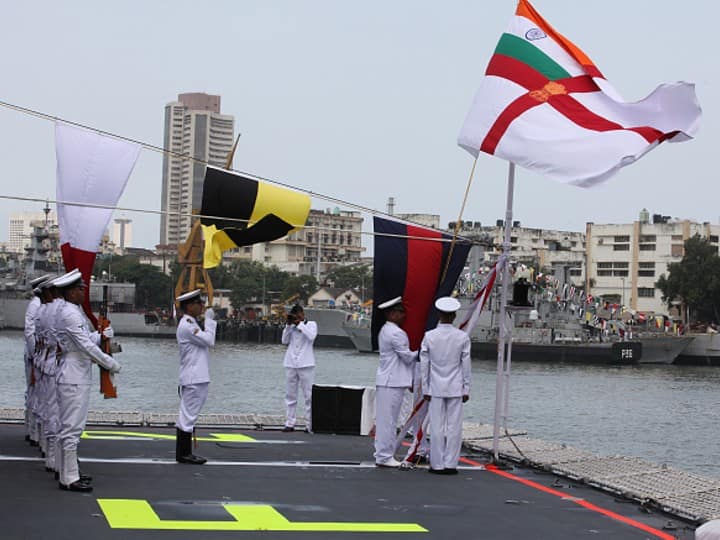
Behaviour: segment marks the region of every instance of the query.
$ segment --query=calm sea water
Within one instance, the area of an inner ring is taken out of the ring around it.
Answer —
[[[720,368],[668,366],[614,367],[514,363],[510,394],[510,427],[526,429],[530,436],[569,445],[601,454],[634,456],[720,479]],[[284,394],[283,345],[220,344],[212,351],[210,395],[203,412],[284,414]],[[119,399],[105,400],[93,390],[91,401],[91,410],[135,411],[177,413],[177,347],[174,340],[122,338],[123,352],[117,356],[124,366],[119,378]],[[373,385],[378,356],[333,349],[317,349],[316,383],[325,384]],[[23,407],[22,332],[0,331],[0,407]],[[464,412],[467,421],[492,423],[495,397],[495,363],[475,361],[473,365],[473,390]]]

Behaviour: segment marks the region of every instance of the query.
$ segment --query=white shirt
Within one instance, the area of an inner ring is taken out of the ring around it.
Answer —
[[[184,315],[178,324],[176,335],[179,348],[179,357],[180,363],[179,386],[210,382],[209,371],[209,348],[214,346],[217,322],[211,319],[205,319],[205,330],[201,329],[197,321],[189,315]]]
[[[448,323],[440,323],[437,328],[426,332],[421,345],[420,355],[421,365],[421,377],[423,393],[435,397],[461,397],[470,393],[471,375],[470,338],[466,333]]]
[[[318,331],[316,322],[311,321],[303,321],[297,325],[293,324],[286,325],[281,336],[281,343],[288,346],[284,359],[284,367],[297,368],[311,367],[315,365],[315,360],[313,348],[313,343],[317,336]]]
[[[30,359],[34,353],[35,347],[35,321],[36,313],[41,304],[41,300],[37,296],[33,296],[28,305],[26,311],[24,325],[25,349],[26,354]]]
[[[376,385],[390,387],[411,387],[417,352],[409,350],[409,342],[407,334],[395,323],[387,321],[380,330],[378,337],[378,344],[380,356],[380,361],[376,375]]]
[[[117,365],[117,361],[102,351],[99,347],[100,335],[96,332],[91,333],[88,329],[88,322],[80,306],[69,302],[63,302],[60,306],[57,316],[57,339],[62,351],[58,372],[58,383],[65,384],[85,384],[89,385],[92,381],[92,363],[96,363],[106,369],[111,369]]]

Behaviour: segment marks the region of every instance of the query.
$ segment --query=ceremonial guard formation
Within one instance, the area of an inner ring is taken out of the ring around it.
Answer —
[[[396,297],[377,306],[384,314],[386,321],[379,332],[378,341],[380,360],[376,375],[376,410],[375,451],[374,455],[376,466],[396,468],[401,464],[394,456],[396,449],[396,428],[405,390],[412,388],[414,370],[418,352],[410,350],[408,336],[400,326],[405,319],[405,309],[402,303],[402,297]]]
[[[85,492],[92,491],[91,478],[81,475],[78,462],[77,447],[87,419],[93,362],[114,373],[120,372],[120,365],[115,359],[101,351],[98,345],[102,336],[111,338],[114,330],[108,326],[102,333],[91,332],[81,306],[85,296],[85,284],[79,271],[74,270],[54,279],[46,275],[31,282],[35,296],[28,306],[25,322],[26,364],[29,368],[28,403],[26,409],[27,427],[30,444],[39,446],[44,457],[46,470],[55,473],[60,489]]]
[[[208,395],[210,379],[209,374],[209,349],[214,346],[217,326],[212,308],[205,309],[204,328],[198,320],[204,309],[204,304],[200,288],[176,297],[183,315],[178,324],[176,336],[178,344],[180,365],[178,390],[180,397],[180,403],[176,431],[176,460],[181,463],[201,465],[207,460],[192,453],[192,438],[197,420]]]
[[[429,401],[430,431],[430,467],[429,472],[439,474],[456,474],[462,443],[462,404],[469,399],[471,380],[470,338],[465,332],[453,326],[456,313],[461,304],[456,298],[444,297],[435,301],[435,306],[440,313],[438,327],[425,333],[420,349],[421,381],[425,400]]]
[[[288,346],[284,359],[284,364],[286,379],[286,419],[283,431],[288,432],[293,431],[296,423],[296,412],[299,386],[302,390],[305,401],[305,411],[306,431],[311,432],[312,404],[312,388],[314,381],[315,359],[313,348],[313,344],[317,336],[318,328],[315,322],[306,320],[303,308],[296,304],[291,310],[287,318],[287,323],[282,334],[281,343]]]

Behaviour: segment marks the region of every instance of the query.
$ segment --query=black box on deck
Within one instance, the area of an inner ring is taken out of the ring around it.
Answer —
[[[312,431],[319,433],[330,433],[360,435],[363,404],[363,396],[365,392],[365,387],[353,387],[322,385],[313,385],[312,392]]]

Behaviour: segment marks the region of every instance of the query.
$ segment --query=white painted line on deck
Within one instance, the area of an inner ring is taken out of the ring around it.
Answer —
[[[330,460],[323,461],[235,461],[208,460],[204,466],[280,467],[293,468],[339,468],[362,469],[376,469],[375,463],[371,461],[356,462],[344,461],[334,462]],[[80,460],[81,463],[92,463],[142,465],[167,465],[186,466],[171,459],[149,458],[96,458],[83,456]],[[32,462],[45,461],[42,458],[4,455],[0,455],[0,461],[23,461]],[[483,466],[460,466],[459,470],[473,471],[484,470]],[[416,468],[422,472],[426,472],[427,468]]]

